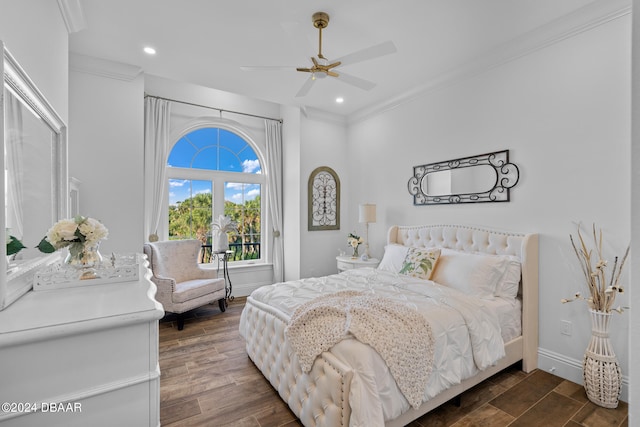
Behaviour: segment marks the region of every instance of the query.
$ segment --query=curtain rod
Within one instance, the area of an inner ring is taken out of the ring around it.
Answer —
[[[215,110],[221,113],[225,112],[235,114],[243,115],[252,117],[265,119],[277,121],[283,123],[283,119],[277,119],[265,116],[258,115],[230,110],[227,110],[219,108],[203,105],[184,101],[163,97],[153,95],[145,93],[144,97],[151,97],[168,101],[173,102],[204,108]]]

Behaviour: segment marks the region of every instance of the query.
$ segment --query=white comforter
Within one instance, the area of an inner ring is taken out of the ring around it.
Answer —
[[[410,305],[423,314],[431,326],[435,341],[433,369],[424,393],[425,401],[494,363],[505,355],[497,315],[491,310],[487,310],[481,300],[435,283],[376,269],[365,268],[349,270],[336,275],[286,282],[262,287],[253,292],[250,298],[272,306],[290,318],[298,305],[320,295],[349,289],[370,292]],[[381,357],[368,346],[353,339],[345,339],[334,346],[330,352],[355,369],[351,386],[350,403],[352,409],[351,427],[367,427],[384,425],[384,421],[396,418],[411,407],[400,391]],[[240,324],[240,333],[247,339],[252,339],[244,334],[244,315]]]

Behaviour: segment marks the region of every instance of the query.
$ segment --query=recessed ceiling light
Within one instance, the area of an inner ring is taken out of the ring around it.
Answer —
[[[150,55],[152,55],[156,54],[156,50],[153,48],[148,46],[143,48],[144,52]]]
[[[344,102],[344,98],[340,97],[339,97],[337,98],[336,99],[336,103],[342,103]]]

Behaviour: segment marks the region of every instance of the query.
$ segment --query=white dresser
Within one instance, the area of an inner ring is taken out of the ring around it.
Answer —
[[[139,281],[102,284],[92,284],[89,279],[84,287],[29,292],[0,313],[0,426],[160,426],[159,407],[158,320],[164,315],[162,306],[154,299],[157,287],[149,280],[150,272],[145,265],[140,265]]]

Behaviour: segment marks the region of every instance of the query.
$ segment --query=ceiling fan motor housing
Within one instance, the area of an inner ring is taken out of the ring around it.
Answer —
[[[327,27],[329,22],[329,16],[327,13],[323,12],[317,12],[312,15],[312,21],[315,28],[322,29]]]

